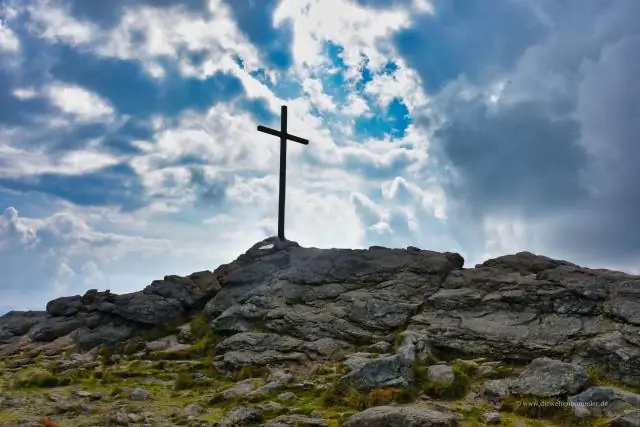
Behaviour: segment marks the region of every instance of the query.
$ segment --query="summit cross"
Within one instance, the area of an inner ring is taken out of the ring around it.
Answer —
[[[280,131],[258,125],[257,130],[280,138],[280,152],[279,181],[279,198],[278,221],[278,240],[285,241],[284,230],[285,208],[286,165],[287,140],[297,142],[308,146],[309,140],[293,135],[287,133],[287,106],[281,106],[281,127]]]

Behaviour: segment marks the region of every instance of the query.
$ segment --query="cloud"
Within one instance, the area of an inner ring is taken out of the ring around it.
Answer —
[[[5,25],[1,20],[0,22],[0,51],[12,52],[15,53],[20,50],[20,43],[19,39],[13,31]]]
[[[473,83],[485,83],[493,76],[513,66],[524,50],[543,39],[547,34],[547,28],[533,16],[532,8],[526,2],[513,0],[496,0],[489,8],[485,2],[460,0],[437,0],[433,2],[433,13],[424,13],[417,15],[411,26],[395,33],[393,37],[398,50],[410,66],[417,70],[428,93],[435,93],[462,74]]]
[[[97,121],[99,120],[108,121],[110,116],[114,113],[114,110],[109,104],[99,97],[78,86],[70,86],[58,84],[54,84],[46,88],[46,96],[49,98],[50,102],[63,112],[74,116],[75,120],[86,121]]]
[[[4,188],[25,193],[32,192],[40,192],[50,194],[79,205],[102,206],[118,206],[127,211],[134,210],[145,205],[145,189],[141,182],[140,178],[130,166],[125,163],[101,168],[89,173],[80,173],[72,175],[67,174],[45,173],[25,179],[0,178],[0,185]],[[85,156],[82,160],[87,161],[92,159]]]
[[[277,26],[273,26],[273,14],[279,4],[279,0],[265,0],[258,2],[251,0],[224,0],[225,4],[229,6],[240,30],[245,34],[250,42],[259,50],[259,54],[265,64],[280,69],[287,69],[292,64],[291,48],[292,38],[291,25],[287,22],[280,22]]]
[[[565,3],[541,2],[531,13],[529,28],[545,27],[546,36],[522,50],[509,61],[489,56],[484,64],[497,70],[489,80],[472,67],[463,73],[451,72],[448,79],[440,79],[445,88],[433,98],[438,111],[431,123],[438,151],[451,166],[450,174],[441,174],[448,195],[460,215],[472,218],[486,229],[487,247],[515,248],[503,242],[518,242],[518,246],[593,265],[630,268],[640,257],[640,236],[632,225],[640,206],[635,184],[638,178],[635,160],[640,129],[635,119],[639,87],[632,77],[640,66],[640,61],[631,53],[637,49],[640,28],[628,17],[639,12],[637,1],[602,4],[592,9],[570,1]],[[497,40],[521,40],[523,31],[509,27],[509,31]],[[424,75],[426,90],[434,89]],[[510,22],[517,22],[524,9]],[[429,73],[426,63],[421,69]]]
[[[44,296],[57,295],[81,291],[90,281],[91,277],[78,274],[89,268],[94,276],[100,272],[99,266],[105,266],[144,251],[150,256],[166,246],[166,241],[106,233],[94,230],[84,216],[67,212],[62,212],[39,219],[22,217],[14,207],[8,207],[0,219],[0,268],[11,273],[2,281],[3,298],[0,311],[4,311],[14,307],[25,307],[36,308],[35,302],[24,298],[35,294],[39,300]]]

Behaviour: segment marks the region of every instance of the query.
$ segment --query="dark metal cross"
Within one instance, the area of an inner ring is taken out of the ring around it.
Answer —
[[[289,140],[303,144],[308,145],[310,141],[287,133],[287,106],[281,106],[281,130],[279,131],[259,125],[257,130],[280,138],[280,142],[279,193],[278,227],[278,237],[281,241],[285,240],[284,231],[285,207],[286,166],[287,139]]]

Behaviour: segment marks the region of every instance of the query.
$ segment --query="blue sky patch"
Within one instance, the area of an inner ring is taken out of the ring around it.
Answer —
[[[389,103],[386,110],[375,108],[373,117],[358,117],[355,121],[355,132],[361,137],[370,137],[378,139],[383,139],[387,137],[394,139],[404,137],[406,130],[412,121],[408,108],[400,99],[396,98]]]

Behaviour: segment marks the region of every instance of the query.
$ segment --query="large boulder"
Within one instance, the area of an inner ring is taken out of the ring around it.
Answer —
[[[0,317],[0,344],[8,344],[13,342],[21,336],[27,334],[34,325],[42,321],[47,317],[47,313],[43,311],[27,311],[23,312],[17,311],[11,311]]]
[[[609,387],[602,386],[598,387],[592,387],[576,395],[569,397],[568,401],[575,407],[579,407],[584,408],[589,411],[592,416],[600,416],[605,415],[610,417],[619,416],[629,410],[636,409],[640,410],[640,394],[635,393],[615,387]]]
[[[363,359],[360,363],[356,363],[353,370],[341,379],[348,382],[355,388],[361,390],[367,390],[376,388],[391,387],[408,387],[413,381],[413,377],[412,364],[399,354],[390,356],[373,359]]]
[[[581,390],[587,382],[589,377],[587,373],[582,367],[575,365],[548,358],[539,358],[532,361],[529,365],[526,370],[522,372],[518,378],[511,382],[510,387],[511,394],[516,395],[524,395],[540,397],[560,397],[575,393]]]
[[[433,410],[410,406],[378,406],[366,410],[350,417],[341,425],[344,427],[404,427],[408,426],[415,427],[453,427],[457,426],[461,418],[459,415],[445,413]]]

